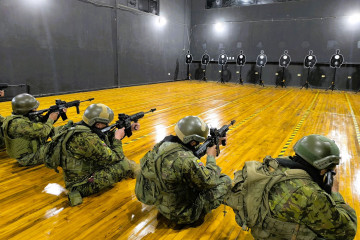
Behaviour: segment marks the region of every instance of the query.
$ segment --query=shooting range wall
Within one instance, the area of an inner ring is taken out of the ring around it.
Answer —
[[[345,63],[342,68],[337,70],[336,81],[336,87],[343,89],[358,89],[360,85],[360,23],[350,23],[348,16],[360,9],[360,2],[356,0],[343,1],[329,0],[311,0],[227,8],[205,9],[206,0],[192,1],[191,52],[195,60],[200,60],[205,48],[212,59],[216,60],[223,49],[229,58],[234,56],[234,60],[230,60],[226,70],[227,80],[234,82],[238,81],[239,69],[234,63],[239,52],[243,50],[247,57],[247,63],[242,72],[246,82],[251,82],[258,77],[259,70],[254,63],[261,50],[265,51],[269,62],[263,70],[263,79],[266,84],[274,84],[278,80],[281,69],[278,65],[279,59],[284,50],[288,50],[292,61],[285,74],[288,85],[301,86],[307,79],[307,70],[302,68],[305,57],[311,48],[317,57],[318,63],[317,67],[311,70],[310,83],[320,88],[326,88],[330,85],[333,78],[333,69],[329,69],[329,61],[336,49],[340,49],[345,59]],[[214,62],[208,66],[207,78],[214,80],[218,80],[220,67]],[[199,63],[195,61],[191,67],[193,76],[201,74]],[[213,25],[218,22],[224,22],[222,31],[216,32]]]
[[[13,84],[26,83],[30,85],[30,93],[35,95],[70,92],[137,85],[168,81],[180,78],[186,74],[183,62],[184,56],[189,47],[189,34],[191,2],[186,0],[174,0],[160,1],[160,16],[167,17],[167,24],[159,27],[159,16],[127,9],[121,6],[127,6],[127,0],[48,0],[44,1],[12,0],[1,0],[0,5],[0,81]],[[22,90],[9,89],[7,96],[12,95]]]

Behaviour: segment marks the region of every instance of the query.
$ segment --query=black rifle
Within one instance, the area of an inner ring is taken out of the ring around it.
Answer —
[[[325,173],[325,179],[324,190],[329,194],[331,194],[332,189],[333,185],[333,179],[336,174],[337,173],[333,170],[331,170]]]
[[[17,87],[28,86],[26,84],[12,85],[7,84],[9,83],[0,83],[0,90],[3,90],[9,87]]]
[[[230,127],[231,126],[237,121],[233,120],[232,120],[229,125],[225,125],[220,128],[219,130],[215,128],[211,128],[210,131],[210,135],[204,143],[195,151],[194,155],[200,159],[200,158],[206,154],[208,146],[209,147],[213,147],[211,146],[216,145],[217,157],[220,153],[220,149],[219,144],[220,144],[219,139],[223,137],[226,137],[226,134]],[[221,143],[224,147],[226,144],[226,140],[222,140]]]
[[[41,115],[46,112],[48,113],[45,115],[43,120],[46,121],[49,115],[54,112],[59,112],[60,115],[63,121],[67,119],[67,116],[63,109],[72,107],[76,107],[77,114],[79,114],[80,113],[79,108],[80,103],[87,101],[91,101],[95,99],[93,98],[91,98],[83,101],[77,100],[69,102],[67,102],[60,100],[59,99],[55,101],[56,105],[50,106],[50,108],[29,113],[29,117],[30,119]]]
[[[120,128],[125,128],[125,134],[128,138],[129,137],[132,135],[131,124],[132,121],[136,123],[137,123],[140,118],[144,117],[145,114],[156,111],[156,108],[154,108],[147,112],[140,112],[130,116],[125,114],[118,114],[118,120],[113,124],[112,125],[102,129],[101,131],[106,134],[107,133],[114,130],[115,128],[122,129]]]

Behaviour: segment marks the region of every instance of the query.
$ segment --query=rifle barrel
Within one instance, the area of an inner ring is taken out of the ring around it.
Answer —
[[[156,108],[154,108],[150,110],[146,112],[143,113],[145,114],[156,111]]]
[[[89,99],[81,101],[79,102],[91,101],[95,99],[93,98],[89,98]]]

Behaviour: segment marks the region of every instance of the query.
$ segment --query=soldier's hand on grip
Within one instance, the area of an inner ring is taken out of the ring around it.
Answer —
[[[115,132],[115,139],[121,140],[122,139],[125,137],[125,128],[120,128],[122,129],[117,129]]]
[[[212,156],[216,157],[217,154],[216,145],[214,145],[212,146],[207,148],[207,154],[208,156]]]
[[[54,112],[50,114],[49,117],[51,119],[54,121],[56,121],[58,118],[59,112]]]

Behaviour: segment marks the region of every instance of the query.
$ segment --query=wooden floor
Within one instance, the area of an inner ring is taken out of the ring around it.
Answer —
[[[140,120],[141,129],[130,138],[123,140],[125,155],[139,163],[141,157],[166,135],[174,133],[174,125],[181,118],[188,115],[196,115],[202,118],[213,127],[219,127],[233,119],[237,121],[228,133],[228,144],[222,151],[216,163],[232,178],[234,171],[241,169],[245,161],[260,160],[267,155],[276,156],[292,154],[292,146],[301,137],[311,134],[323,134],[335,140],[341,150],[342,160],[336,176],[339,181],[339,189],[348,204],[355,209],[360,216],[360,135],[359,131],[360,117],[360,94],[339,91],[309,90],[294,88],[279,89],[249,85],[222,84],[187,81],[123,88],[40,98],[40,109],[53,105],[56,98],[69,101],[94,97],[96,102],[104,103],[113,109],[115,113],[124,113],[131,114],[157,107],[156,112]],[[155,208],[139,203],[134,195],[135,180],[125,180],[117,184],[112,188],[97,195],[85,198],[83,204],[75,207],[70,207],[66,196],[62,194],[58,196],[47,193],[50,186],[64,186],[62,176],[43,166],[29,168],[21,167],[2,151],[0,157],[0,239],[172,239],[254,239],[236,224],[233,211],[229,207],[224,217],[224,205],[207,215],[203,224],[196,227],[181,227],[170,223],[160,216]],[[81,107],[81,114],[77,116],[74,108],[68,110],[69,119],[79,121],[84,110],[90,103],[84,103]],[[11,111],[10,102],[0,103],[1,115],[9,115]],[[56,125],[63,124],[60,120]],[[356,239],[360,239],[359,232]]]

